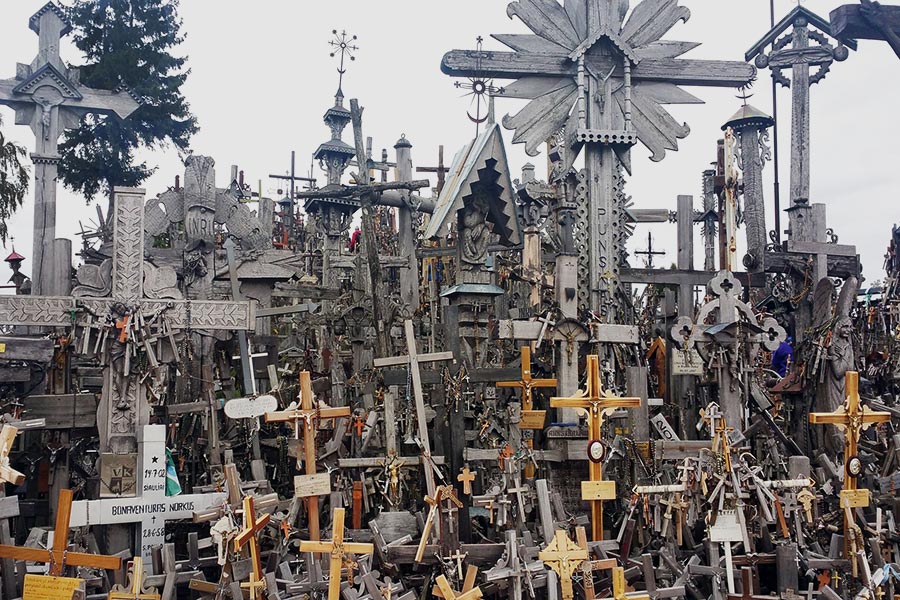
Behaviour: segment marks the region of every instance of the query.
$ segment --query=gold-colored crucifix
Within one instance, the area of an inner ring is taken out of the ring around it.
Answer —
[[[592,533],[594,541],[603,540],[603,523],[602,500],[615,498],[615,482],[602,480],[602,454],[597,455],[591,452],[594,448],[602,449],[600,437],[604,417],[618,408],[634,408],[640,406],[641,398],[621,398],[605,394],[602,389],[599,367],[599,356],[590,354],[587,358],[587,389],[576,393],[574,397],[551,397],[551,406],[555,408],[576,408],[586,410],[588,427],[589,477],[590,481],[582,483],[582,499],[591,501],[592,523]]]
[[[556,530],[553,540],[549,543],[545,549],[539,552],[538,558],[558,574],[562,590],[562,600],[573,600],[574,594],[572,583],[573,576],[580,568],[583,562],[588,559],[588,551],[572,541],[564,530]]]
[[[309,371],[303,371],[299,374],[300,392],[300,408],[289,408],[289,410],[266,413],[265,418],[266,422],[292,422],[296,439],[300,438],[301,427],[303,431],[304,457],[306,475],[316,475],[316,435],[319,419],[335,419],[350,416],[350,407],[328,408],[315,407],[313,403],[313,395]],[[309,496],[308,500],[309,534],[313,541],[320,541],[319,512],[319,500],[317,496]]]
[[[345,509],[336,507],[333,511],[332,542],[310,541],[301,541],[299,549],[301,553],[307,552],[325,554],[330,554],[330,562],[328,596],[328,600],[339,600],[340,594],[341,575],[344,565],[348,563],[347,554],[373,554],[375,545],[366,543],[343,542],[345,516]]]

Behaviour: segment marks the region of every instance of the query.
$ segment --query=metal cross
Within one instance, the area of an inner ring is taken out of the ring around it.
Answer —
[[[337,70],[339,74],[339,83],[338,90],[342,90],[342,81],[343,77],[346,72],[345,60],[348,56],[351,61],[355,61],[355,56],[352,54],[360,48],[351,42],[357,40],[357,35],[348,36],[346,31],[340,31],[340,35],[336,29],[332,31],[335,38],[328,43],[334,49],[330,54],[331,58],[340,53],[340,65]]]
[[[485,122],[489,116],[481,117],[482,104],[484,97],[503,93],[504,89],[493,85],[493,79],[485,76],[481,71],[482,61],[486,56],[482,49],[483,39],[480,35],[476,40],[477,44],[475,53],[473,55],[475,59],[475,66],[473,74],[468,78],[468,82],[455,82],[454,87],[470,91],[464,96],[472,96],[472,101],[476,106],[476,113],[474,118],[468,110],[467,115],[472,122],[476,124],[476,136],[478,133],[480,124]]]
[[[663,251],[657,251],[653,249],[652,237],[652,233],[648,232],[648,242],[646,250],[639,250],[635,251],[635,255],[646,256],[645,263],[647,269],[652,269],[653,267],[654,256],[663,256],[667,253]]]

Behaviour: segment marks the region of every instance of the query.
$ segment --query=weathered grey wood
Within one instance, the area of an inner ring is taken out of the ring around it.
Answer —
[[[640,441],[645,441],[650,440],[650,432],[649,409],[648,398],[649,394],[648,387],[648,369],[645,367],[628,367],[626,373],[626,389],[629,397],[637,397],[641,399],[639,407],[633,409],[631,412],[634,439]]]
[[[0,359],[5,360],[25,360],[46,363],[52,359],[54,351],[54,342],[50,339],[24,338],[0,336]]]
[[[0,544],[8,546],[15,544],[11,536],[8,519],[19,515],[18,496],[5,497],[5,485],[0,485]],[[4,599],[12,599],[17,597],[17,582],[14,559],[6,558],[0,560],[0,576],[2,576],[2,586]]]
[[[857,250],[855,246],[810,241],[794,240],[792,239],[787,241],[787,246],[788,252],[807,254],[826,254],[830,256],[837,256],[853,258],[858,258]]]
[[[766,270],[773,273],[806,273],[808,255],[783,252],[769,252],[766,257]],[[852,276],[857,277],[861,274],[861,264],[858,257],[829,256],[827,258],[827,267],[829,275],[833,277],[848,278]]]
[[[32,376],[31,369],[27,366],[16,367],[0,366],[0,381],[7,382],[14,382],[18,383],[30,381]]]
[[[51,282],[51,294],[59,296],[66,296],[71,293],[72,271],[72,240],[64,238],[57,238],[52,241],[52,248],[50,268]]]
[[[140,106],[139,99],[126,90],[114,92],[96,90],[80,85],[75,73],[69,70],[60,56],[60,41],[71,29],[65,14],[57,5],[51,2],[46,5],[31,18],[30,26],[38,34],[39,42],[38,54],[30,65],[19,65],[15,79],[0,80],[0,104],[12,107],[16,112],[16,124],[30,126],[36,138],[35,152],[31,155],[35,166],[34,179],[34,237],[32,258],[32,293],[36,295],[53,293],[53,262],[56,219],[56,190],[58,175],[58,139],[65,129],[76,126],[84,113],[111,114],[124,119]]]
[[[860,4],[851,4],[838,7],[831,11],[829,18],[833,35],[842,40],[853,39],[884,40],[884,34],[877,28],[873,27],[871,23],[862,15]],[[900,33],[900,6],[886,4],[882,3],[879,18],[883,26]]]
[[[93,394],[70,394],[59,396],[32,395],[23,400],[25,412],[29,419],[45,419],[47,429],[59,429],[90,428],[96,426],[98,401],[97,396]]]
[[[496,78],[515,79],[526,76],[575,76],[577,67],[566,55],[549,55],[483,51],[484,58],[476,66],[475,51],[454,50],[445,54],[440,67],[446,75],[458,77],[473,76],[477,73],[489,73]],[[677,85],[697,86],[740,87],[755,76],[755,70],[752,65],[728,61],[715,61],[659,59],[647,58],[632,70],[632,77],[637,81],[657,81],[673,83]],[[609,59],[597,59],[591,62],[591,68],[598,72],[608,73],[614,65]],[[624,77],[618,66],[613,77]]]
[[[338,466],[341,468],[360,468],[383,467],[387,459],[378,457],[370,458],[338,458]],[[424,464],[422,457],[397,457],[395,460],[399,466],[416,465],[420,465]],[[445,461],[444,456],[431,456],[432,462],[437,465],[444,465]]]
[[[460,544],[460,552],[467,555],[466,562],[472,564],[480,566],[488,566],[494,564],[502,555],[506,547],[505,544],[492,544]],[[388,556],[391,562],[403,565],[414,564],[418,545],[401,545],[399,546],[388,546]],[[432,565],[437,563],[436,555],[440,547],[436,545],[427,545],[422,562],[422,564]]]
[[[398,219],[397,223],[399,252],[400,258],[405,261],[405,268],[400,270],[400,298],[409,307],[417,306],[419,301],[419,263],[415,256],[415,250],[417,243],[413,214],[408,202],[410,193],[405,190],[407,205],[398,209]],[[413,167],[411,153],[412,145],[404,135],[395,145],[398,181],[404,182],[413,180]]]

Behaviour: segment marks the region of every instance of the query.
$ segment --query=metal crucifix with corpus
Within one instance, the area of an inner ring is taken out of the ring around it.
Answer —
[[[749,83],[756,76],[754,67],[743,62],[681,59],[681,55],[696,47],[697,43],[660,40],[678,21],[687,21],[691,11],[671,1],[643,0],[630,11],[625,0],[573,0],[561,5],[554,0],[522,0],[509,3],[507,14],[519,17],[534,35],[493,35],[514,52],[452,50],[443,57],[442,70],[450,76],[515,79],[497,95],[531,101],[518,113],[503,119],[503,126],[515,130],[513,142],[526,144],[526,152],[535,156],[548,139],[564,134],[564,167],[570,167],[583,147],[585,151],[585,168],[578,176],[581,200],[587,207],[578,227],[585,249],[579,277],[579,301],[611,323],[616,319],[613,309],[624,246],[621,166],[630,171],[630,148],[640,140],[652,153],[652,160],[659,161],[689,133],[688,125],[678,123],[662,105],[702,102],[678,86],[740,87]]]
[[[115,92],[97,90],[80,85],[78,70],[68,68],[59,54],[61,39],[72,30],[63,10],[53,2],[49,2],[29,19],[29,26],[39,37],[38,54],[30,64],[17,64],[15,77],[11,79],[0,79],[0,105],[7,105],[15,109],[15,124],[30,126],[36,138],[35,150],[31,157],[35,166],[35,189],[32,293],[36,295],[59,293],[52,278],[53,246],[56,221],[56,189],[59,163],[58,138],[68,128],[74,127],[84,114],[95,113],[125,119],[139,108],[141,100],[123,87]]]

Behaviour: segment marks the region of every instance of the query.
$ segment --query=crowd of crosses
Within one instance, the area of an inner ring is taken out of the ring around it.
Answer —
[[[475,134],[447,164],[443,150],[417,167],[410,134],[379,153],[362,131],[366,92],[355,93],[351,63],[365,41],[336,28],[331,42],[339,86],[324,115],[326,142],[309,148],[327,183],[291,173],[267,177],[290,185],[285,198],[251,192],[239,165],[223,180],[212,157],[192,153],[168,189],[113,188],[109,213],[83,231],[75,270],[71,240],[55,238],[58,138],[83,115],[129,120],[145,100],[127,90],[88,89],[59,51],[71,28],[65,9],[50,1],[28,21],[39,40],[37,57],[0,82],[0,99],[35,136],[35,246],[31,258],[12,251],[10,294],[0,296],[0,598],[144,600],[388,600],[492,598],[566,600],[895,600],[900,594],[900,227],[890,231],[882,281],[861,293],[862,267],[854,245],[840,244],[815,193],[810,124],[811,88],[833,69],[851,69],[858,40],[883,40],[900,55],[900,8],[865,0],[820,16],[799,2],[737,57],[692,58],[696,42],[671,40],[691,12],[677,0],[516,0],[506,10],[530,32],[477,37],[474,49],[449,50],[436,66],[476,98]],[[734,115],[721,115],[722,139],[708,139],[713,168],[700,165],[704,196],[673,195],[669,207],[649,208],[628,193],[628,179],[653,176],[651,167],[631,168],[641,145],[659,162],[691,132],[668,106],[699,102],[708,87],[741,89]],[[774,118],[747,102],[763,70],[790,93],[790,195],[785,228],[768,233],[763,175]],[[502,130],[533,157],[546,151],[546,178],[531,163],[513,171]],[[665,249],[644,226],[675,223],[678,249]],[[704,268],[693,267],[696,223],[703,242]],[[655,268],[655,256],[677,256],[671,269]],[[648,246],[629,255],[633,235]]]

